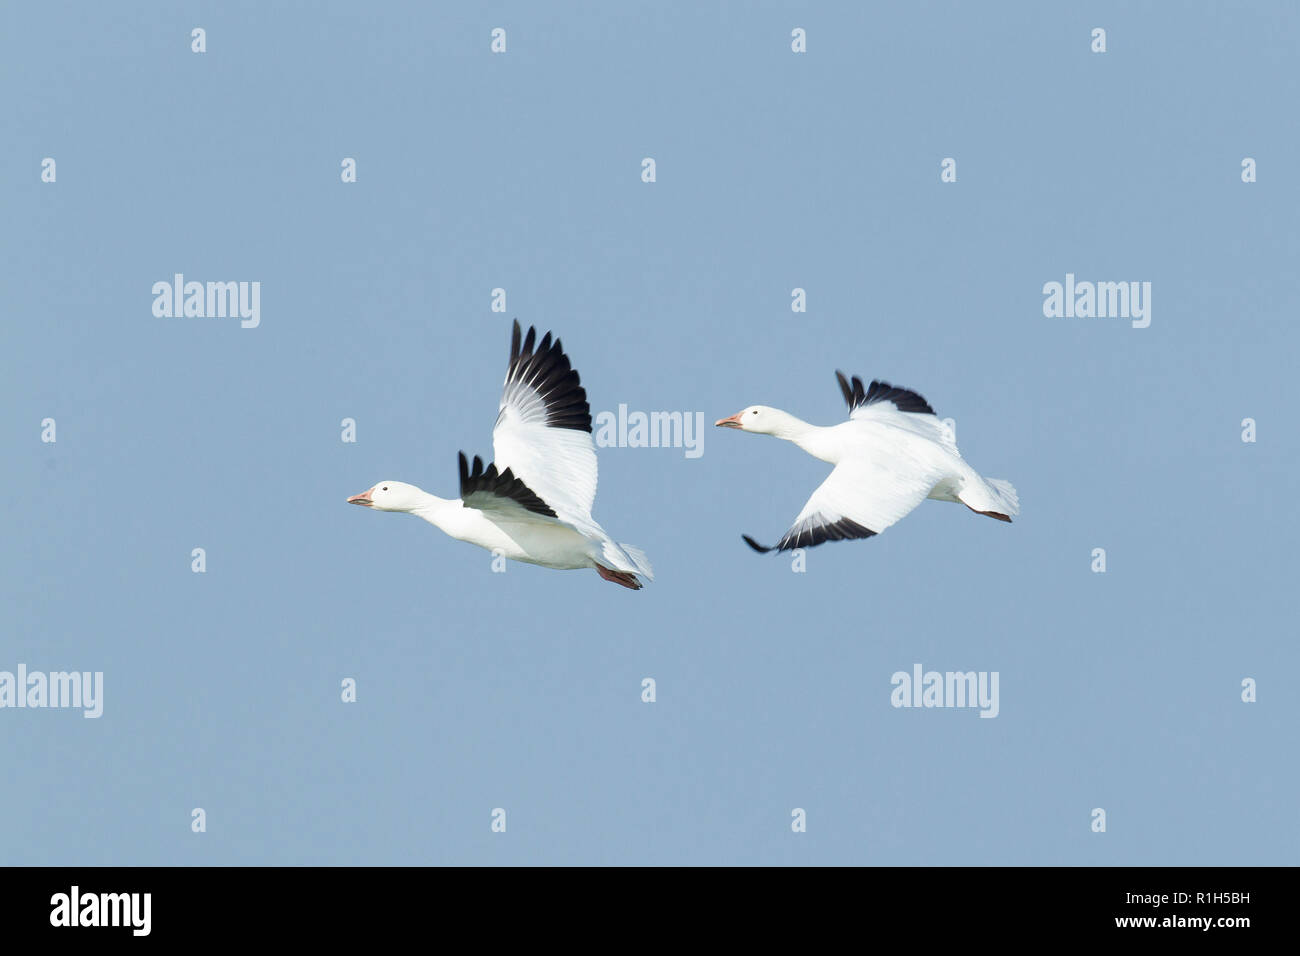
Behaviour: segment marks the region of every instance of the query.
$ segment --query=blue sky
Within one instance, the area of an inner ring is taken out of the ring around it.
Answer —
[[[1295,566],[1297,199],[1300,15],[1291,4],[1053,5],[662,4],[618,12],[603,4],[137,4],[9,4],[0,37],[3,467],[0,670],[103,672],[103,712],[0,708],[0,861],[10,864],[1282,864],[1297,862]],[[509,566],[410,517],[369,514],[343,500],[387,477],[455,497],[457,450],[488,456],[512,318],[561,334],[594,408],[702,412],[708,422],[761,402],[825,425],[844,417],[834,369],[915,388],[955,427],[967,461],[1019,488],[1023,514],[1010,526],[930,501],[879,537],[808,550],[805,569],[748,551],[739,534],[775,541],[828,470],[787,443],[709,428],[697,459],[679,449],[601,448],[596,519],[652,557],[657,580],[636,594],[581,573]],[[892,708],[890,675],[913,668],[999,673],[1000,711]],[[155,317],[151,287],[180,271],[190,280],[260,282],[261,320]],[[1151,282],[1151,323],[1044,316],[1044,283],[1077,280]],[[1107,30],[1107,52],[1090,52],[1092,28]],[[357,182],[340,182],[343,158],[357,160]],[[791,52],[793,28],[807,30],[807,53]],[[506,29],[506,53],[489,51],[494,27]],[[191,52],[192,28],[206,29],[206,53]]]

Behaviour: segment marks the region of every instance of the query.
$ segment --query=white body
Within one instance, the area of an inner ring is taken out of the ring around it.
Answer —
[[[590,410],[577,373],[571,366],[558,338],[552,343],[549,333],[537,344],[533,328],[522,341],[518,322],[514,323],[511,356],[493,434],[494,462],[485,468],[477,456],[471,470],[463,453],[460,457],[462,498],[445,500],[407,483],[384,481],[348,501],[378,510],[416,514],[450,536],[514,560],[556,569],[595,568],[603,578],[633,589],[641,587],[636,574],[653,580],[651,564],[640,549],[614,541],[591,515],[597,484],[597,462],[591,435]]]
[[[592,521],[593,526],[603,537],[589,537],[560,522],[540,516],[536,518],[493,515],[478,509],[466,507],[460,499],[441,499],[420,491],[427,501],[410,511],[452,537],[502,555],[511,560],[564,570],[595,568],[600,558],[608,568],[611,562],[605,556],[607,535]],[[616,560],[614,570],[638,571],[636,567],[619,567]]]
[[[924,488],[924,498],[964,503],[979,512],[996,511],[1013,516],[1019,512],[1017,500],[1004,497],[1009,485],[985,480],[964,460],[942,422],[934,421],[941,433],[924,434],[924,430],[883,418],[863,417],[832,426],[808,426],[790,440],[812,456],[845,469],[829,492],[854,492],[864,499],[878,496],[879,532],[919,504],[919,499],[891,521],[884,501],[895,498],[898,507],[911,500]],[[901,418],[905,413],[891,412]],[[995,484],[1003,484],[1000,492]]]
[[[1009,482],[981,477],[962,457],[951,432],[918,394],[875,381],[868,392],[855,377],[852,387],[837,373],[851,411],[849,420],[833,426],[814,426],[779,409],[754,405],[716,424],[789,440],[813,456],[836,466],[826,480],[816,489],[777,547],[783,550],[835,540],[868,537],[890,527],[927,498],[966,504],[973,511],[1009,522],[1019,511],[1018,495]],[[747,538],[757,550],[771,550],[755,544]]]

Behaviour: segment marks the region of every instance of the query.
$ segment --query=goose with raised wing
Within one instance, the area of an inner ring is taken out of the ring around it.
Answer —
[[[346,501],[372,510],[410,513],[419,516],[451,536],[517,561],[558,569],[594,568],[604,580],[635,590],[643,586],[638,576],[653,580],[652,567],[641,549],[614,541],[591,515],[597,484],[597,461],[593,444],[590,408],[577,371],[572,367],[559,339],[548,333],[538,342],[532,326],[524,337],[517,321],[513,325],[510,360],[493,432],[494,461],[485,466],[477,455],[471,464],[463,452],[459,456],[460,498],[444,499],[399,481],[383,481]]]
[[[741,536],[750,547],[762,553],[810,547],[824,542],[872,537],[897,522],[927,498],[964,504],[972,511],[1007,523],[1020,512],[1017,491],[1008,481],[982,478],[960,455],[952,432],[919,393],[875,380],[866,388],[858,376],[849,380],[838,370],[835,374],[849,410],[849,420],[833,426],[814,426],[780,409],[756,405],[716,422],[717,426],[770,435],[792,442],[814,457],[835,465],[827,479],[816,489],[785,535],[772,547],[760,545],[749,535]]]

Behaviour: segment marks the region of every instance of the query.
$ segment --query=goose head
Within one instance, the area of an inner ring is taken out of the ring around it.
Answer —
[[[714,426],[731,428],[761,434],[776,434],[791,417],[778,409],[760,405],[753,405],[731,416],[717,420]]]
[[[380,511],[401,512],[412,511],[424,502],[425,495],[420,489],[412,485],[395,481],[382,481],[363,493],[349,497],[346,502]]]

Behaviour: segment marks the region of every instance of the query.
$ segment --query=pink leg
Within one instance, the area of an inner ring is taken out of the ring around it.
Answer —
[[[633,590],[641,589],[642,585],[633,574],[626,572],[615,571],[597,564],[596,569],[598,573],[604,580],[612,582]]]

